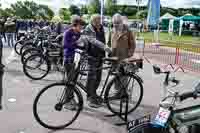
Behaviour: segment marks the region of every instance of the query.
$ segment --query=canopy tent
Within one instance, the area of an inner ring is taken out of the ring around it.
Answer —
[[[160,21],[164,19],[175,19],[177,18],[169,13],[164,14],[161,18],[160,16]]]
[[[178,18],[179,20],[188,21],[200,21],[200,16],[194,16],[191,14],[187,14],[183,16]]]

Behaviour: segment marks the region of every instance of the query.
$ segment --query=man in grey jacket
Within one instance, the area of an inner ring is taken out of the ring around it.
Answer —
[[[87,94],[87,99],[89,103],[88,105],[91,107],[97,108],[101,106],[103,100],[97,95],[96,90],[97,90],[100,83],[102,74],[102,70],[99,70],[95,71],[91,69],[93,69],[101,67],[103,62],[102,63],[102,58],[105,57],[105,51],[103,50],[105,46],[105,35],[103,27],[101,24],[101,18],[99,14],[96,14],[91,17],[91,22],[85,29],[83,33],[88,37],[89,41],[90,44],[91,42],[91,45],[89,45],[88,52],[89,56],[91,56],[95,58],[93,59],[89,59],[88,61],[88,65],[90,70],[88,73],[87,83],[86,86],[88,91]],[[102,46],[102,48],[97,47],[97,45],[100,46]]]

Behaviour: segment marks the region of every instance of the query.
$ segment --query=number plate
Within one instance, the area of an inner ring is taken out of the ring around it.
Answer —
[[[159,125],[163,127],[165,127],[166,124],[171,113],[172,112],[167,109],[165,109],[161,107],[159,110],[159,111],[154,121],[154,124]]]
[[[127,127],[128,133],[134,133],[134,130],[139,126],[143,124],[148,123],[151,121],[151,115],[146,115],[148,116],[145,116],[141,118],[131,121],[126,124],[128,124]]]

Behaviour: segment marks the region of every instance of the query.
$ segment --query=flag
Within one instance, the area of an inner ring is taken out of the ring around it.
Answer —
[[[159,24],[160,12],[160,0],[149,0],[148,3],[148,14],[147,21],[148,25],[153,26],[157,26]]]

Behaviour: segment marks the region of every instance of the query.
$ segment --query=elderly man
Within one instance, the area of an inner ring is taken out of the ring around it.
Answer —
[[[123,21],[126,19],[119,14],[115,14],[112,19],[113,27],[112,31],[109,38],[110,38],[109,43],[110,44],[111,44],[112,51],[112,55],[119,58],[119,60],[122,60],[130,57],[133,56],[135,49],[136,46],[135,37],[132,33],[128,28],[127,21]],[[119,98],[120,96],[121,95],[119,90],[120,90],[119,86],[120,86],[117,82],[116,85],[116,93],[113,97]],[[127,79],[125,78],[120,79],[123,80],[123,83],[126,83]]]
[[[101,24],[101,18],[99,14],[94,14],[96,15],[92,15],[90,24],[86,26],[85,31],[84,29],[84,34],[88,36],[91,44],[89,48],[88,53],[90,56],[94,57],[94,60],[88,60],[88,65],[91,70],[88,73],[87,83],[86,86],[88,91],[87,94],[87,99],[89,103],[88,105],[91,107],[97,108],[101,106],[102,102],[102,99],[97,95],[96,90],[97,90],[100,83],[102,74],[102,70],[100,70],[94,71],[95,68],[98,68],[102,66],[102,58],[105,57],[105,51],[96,46],[97,44],[103,46],[105,46],[105,35],[103,27]]]

